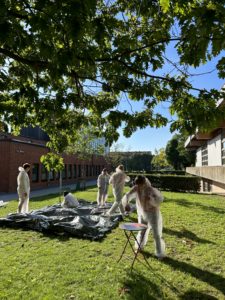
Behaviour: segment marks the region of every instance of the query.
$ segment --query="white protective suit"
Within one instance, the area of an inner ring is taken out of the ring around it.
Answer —
[[[98,188],[97,203],[99,205],[104,205],[107,198],[108,193],[109,181],[110,176],[108,174],[104,174],[104,172],[102,172],[98,177],[97,181],[97,185],[99,189]]]
[[[79,206],[79,202],[77,200],[71,193],[68,193],[65,197],[64,195],[64,200],[61,205],[62,207],[69,208],[75,208]]]
[[[137,240],[140,245],[141,249],[143,249],[147,242],[150,229],[152,229],[154,241],[155,241],[155,253],[157,257],[162,258],[165,256],[165,244],[162,238],[162,216],[159,208],[160,204],[163,200],[163,196],[161,194],[157,189],[152,187],[148,179],[146,177],[144,185],[136,185],[123,197],[122,201],[124,208],[128,203],[129,201],[135,198],[136,202],[138,217],[138,223],[145,224],[149,227],[143,237],[143,231],[140,231],[137,236]],[[138,247],[137,243],[135,243],[136,250]]]
[[[23,167],[18,167],[19,173],[17,177],[17,186],[18,184],[17,190],[19,198],[19,204],[22,203],[21,212],[22,213],[28,213],[29,209],[29,204],[30,186],[30,182],[29,177],[27,173]]]
[[[123,171],[118,168],[117,167],[115,174],[114,172],[110,178],[109,183],[112,184],[113,189],[113,193],[115,200],[115,202],[107,213],[107,215],[111,215],[112,214],[119,208],[121,214],[123,215],[125,211],[121,201],[122,201],[124,185],[125,185],[125,182],[129,182],[130,181],[130,177],[125,174],[124,171]]]

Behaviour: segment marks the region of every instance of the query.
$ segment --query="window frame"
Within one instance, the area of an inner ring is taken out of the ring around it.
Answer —
[[[39,182],[39,163],[33,163],[32,166],[32,171],[31,178],[32,182]],[[37,171],[36,177],[38,178],[34,179],[33,180],[33,175],[36,175],[32,172],[36,169]],[[34,167],[36,166],[37,168]]]
[[[202,166],[208,166],[208,144],[205,144],[205,145],[201,147],[201,154]]]

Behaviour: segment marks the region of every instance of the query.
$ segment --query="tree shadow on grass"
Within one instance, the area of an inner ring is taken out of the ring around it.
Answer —
[[[186,273],[184,274],[189,274],[193,277],[194,277],[198,280],[200,280],[208,284],[225,294],[225,278],[219,275],[218,275],[206,270],[203,270],[199,268],[185,262],[182,262],[169,257],[167,257],[161,262],[163,263],[170,266],[171,267],[175,270],[176,270]],[[184,299],[196,299],[194,298],[181,298]]]
[[[33,197],[28,201],[33,202],[38,202],[50,200],[56,198],[57,198],[58,202],[54,204],[58,204],[59,202],[59,194],[50,194],[48,195],[41,196],[35,197]],[[61,198],[63,198],[62,196]]]
[[[189,290],[180,296],[179,298],[183,300],[214,300],[218,299],[213,296],[203,293],[193,289]]]
[[[120,290],[120,294],[126,294],[126,299],[133,300],[141,300],[164,299],[162,290],[161,290],[160,286],[167,285],[174,293],[179,299],[186,300],[213,300],[218,299],[213,296],[207,294],[197,290],[191,289],[182,294],[180,294],[179,290],[176,288],[160,275],[160,271],[158,269],[157,272],[152,274],[151,278],[153,278],[154,282],[144,277],[142,274],[135,272],[128,273],[128,277]],[[197,279],[202,281],[210,285],[218,290],[224,294],[225,292],[225,279],[221,276],[205,270],[203,270],[192,265],[188,264],[184,262],[180,262],[171,258],[166,258],[161,262],[170,266],[174,269],[185,273],[185,274],[190,273],[189,274]],[[153,255],[145,251],[145,256],[153,259],[157,259]],[[160,283],[158,285],[155,281],[156,277],[160,279]]]
[[[126,299],[133,300],[146,300],[146,299],[150,300],[154,300],[163,299],[163,294],[159,285],[152,281],[146,278],[141,274],[137,272],[130,272],[132,273],[128,273],[128,277],[127,278],[123,284],[123,286],[119,291],[120,296],[126,294]]]
[[[185,199],[171,199],[165,198],[165,203],[167,203],[172,202],[177,204],[178,205],[188,207],[197,207],[202,209],[206,211],[214,212],[220,214],[224,214],[225,212],[225,210],[221,208],[215,207],[214,206],[202,205],[201,203],[195,202],[191,202]]]
[[[163,232],[170,235],[174,235],[178,237],[179,238],[185,238],[189,239],[198,243],[202,243],[204,244],[208,243],[211,244],[215,244],[215,243],[209,240],[198,237],[196,234],[188,230],[184,229],[183,229],[180,231],[178,231],[163,227]]]

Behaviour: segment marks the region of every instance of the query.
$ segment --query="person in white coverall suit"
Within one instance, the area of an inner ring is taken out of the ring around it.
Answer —
[[[106,168],[104,168],[101,173],[98,177],[97,182],[98,189],[97,200],[97,204],[100,206],[104,206],[107,198],[108,193],[109,181],[110,176],[109,175]]]
[[[114,199],[115,197],[115,201],[114,203],[110,209],[106,214],[107,215],[111,215],[119,208],[121,214],[122,214],[123,216],[125,211],[121,202],[123,195],[123,191],[125,183],[130,181],[130,177],[125,174],[123,165],[119,165],[116,169],[116,172],[112,174],[112,175],[110,178],[109,183],[112,184]]]
[[[161,259],[165,256],[165,244],[162,238],[162,216],[159,208],[160,204],[163,200],[163,196],[161,195],[160,191],[152,187],[150,181],[145,177],[140,175],[135,178],[134,185],[128,193],[126,193],[122,200],[122,203],[125,209],[129,210],[128,202],[135,198],[136,202],[138,217],[138,223],[145,224],[149,227],[148,228],[143,236],[144,232],[142,231],[138,233],[137,238],[138,242],[140,245],[142,251],[147,242],[150,229],[152,229],[154,241],[155,241],[155,253],[158,258]],[[137,243],[135,243],[136,250],[138,247]]]
[[[62,207],[67,208],[75,208],[79,206],[79,203],[77,199],[70,193],[65,191],[64,194],[64,200],[61,205]]]
[[[28,174],[28,173],[30,169],[30,164],[26,163],[22,165],[24,166],[18,168],[19,172],[18,176],[17,177],[17,191],[19,198],[18,210],[16,211],[19,213],[28,213],[29,209],[29,205],[30,187],[30,180]]]

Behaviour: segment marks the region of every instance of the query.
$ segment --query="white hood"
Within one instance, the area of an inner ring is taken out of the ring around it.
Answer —
[[[26,171],[25,170],[24,168],[20,166],[18,169],[20,172],[22,171]]]

